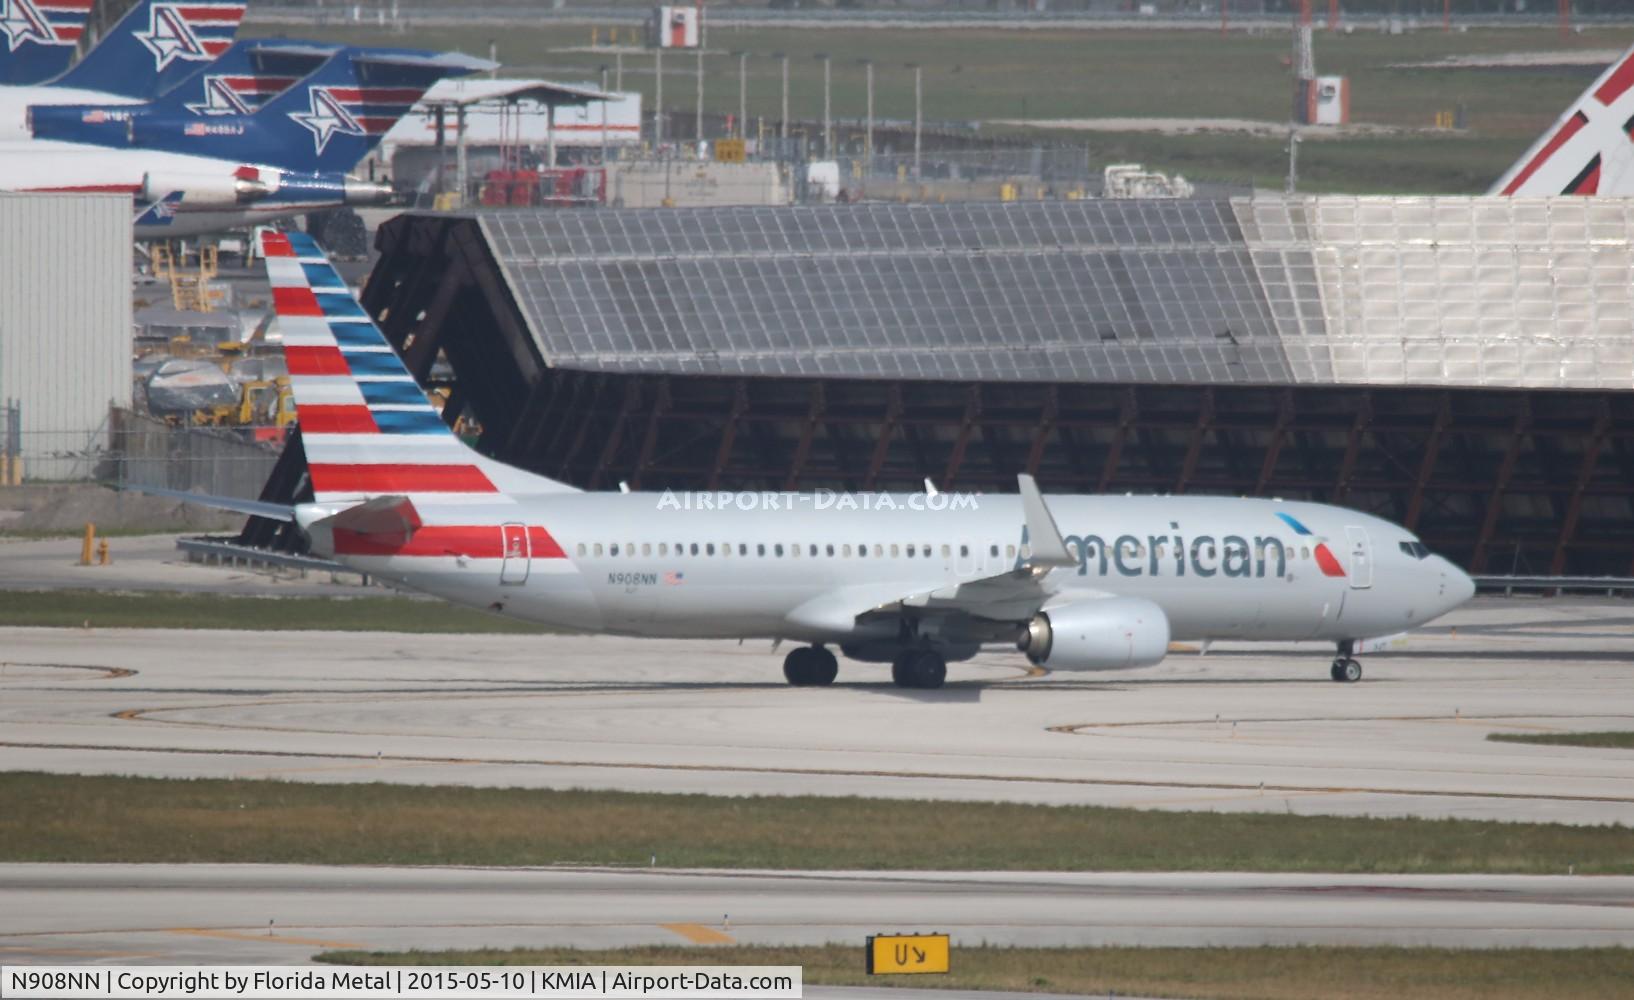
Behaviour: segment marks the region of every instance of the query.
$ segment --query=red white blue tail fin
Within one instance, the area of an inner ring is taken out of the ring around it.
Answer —
[[[1610,66],[1538,140],[1492,187],[1488,194],[1522,196],[1587,195],[1634,196],[1634,47]]]
[[[323,505],[397,495],[438,506],[451,502],[507,502],[511,495],[572,492],[574,487],[494,461],[469,448],[452,432],[316,243],[306,234],[266,232],[261,238],[316,502]]]

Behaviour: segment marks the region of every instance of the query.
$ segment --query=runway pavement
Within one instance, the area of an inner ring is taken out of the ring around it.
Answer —
[[[613,947],[646,944],[858,944],[871,932],[946,931],[960,944],[1222,946],[1317,944],[1471,947],[1634,946],[1634,877],[1391,876],[1039,873],[831,873],[695,872],[546,869],[335,868],[309,866],[29,865],[0,865],[0,959],[6,962],[297,963],[322,950],[540,946]]]
[[[1123,673],[1028,676],[1020,656],[999,651],[951,668],[949,687],[932,693],[896,689],[881,666],[845,663],[833,689],[790,689],[770,645],[564,637],[0,629],[0,768],[67,772],[604,788],[732,794],[806,793],[1310,813],[1441,816],[1634,824],[1634,752],[1488,742],[1488,733],[1634,728],[1634,607],[1614,601],[1480,600],[1412,639],[1407,652],[1365,657],[1367,676],[1359,685],[1335,684],[1327,678],[1329,653],[1316,645],[1178,653],[1157,668]]]

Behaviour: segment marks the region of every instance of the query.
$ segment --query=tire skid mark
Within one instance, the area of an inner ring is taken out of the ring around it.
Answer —
[[[358,753],[133,746],[125,745],[0,741],[0,748],[310,760],[314,759],[398,763],[709,773],[722,773],[1028,784],[1093,787],[1160,788],[1215,791],[1258,791],[1287,793],[1395,795],[1423,798],[1446,798],[1634,804],[1634,796],[1555,794],[1528,794],[1516,792],[1402,788],[1144,780],[945,772],[786,767],[514,758],[446,757],[427,755],[377,755]]]

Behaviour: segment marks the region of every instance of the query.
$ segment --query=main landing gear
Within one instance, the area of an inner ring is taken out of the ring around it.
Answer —
[[[784,663],[785,677],[792,686],[824,686],[832,684],[837,675],[838,665],[834,654],[822,646],[803,646],[792,650],[786,657]]]
[[[898,687],[929,689],[940,688],[944,683],[947,671],[945,658],[939,653],[930,649],[908,649],[898,654],[892,662],[892,680]]]
[[[1339,642],[1336,658],[1333,661],[1330,670],[1331,679],[1336,682],[1353,683],[1360,680],[1363,673],[1361,664],[1351,655],[1354,648],[1352,641]]]

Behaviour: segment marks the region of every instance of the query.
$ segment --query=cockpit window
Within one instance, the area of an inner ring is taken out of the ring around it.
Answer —
[[[1429,548],[1425,543],[1418,541],[1404,541],[1399,543],[1399,548],[1405,553],[1417,559],[1422,560],[1426,558],[1431,554]]]

